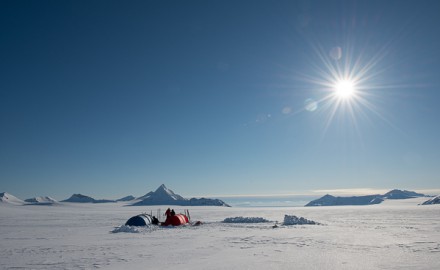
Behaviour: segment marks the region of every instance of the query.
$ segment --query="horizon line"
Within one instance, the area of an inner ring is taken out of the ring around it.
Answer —
[[[199,195],[187,196],[190,197],[204,197],[211,198],[216,197],[223,198],[246,197],[278,197],[301,196],[317,196],[329,194],[334,195],[356,196],[369,195],[380,194],[384,194],[392,190],[396,189],[412,191],[420,193],[427,195],[440,195],[440,188],[424,189],[405,189],[395,188],[385,189],[363,188],[352,188],[350,189],[323,189],[311,190],[302,192],[294,193],[284,193],[262,194],[235,194]]]
[[[266,197],[280,197],[303,196],[322,196],[327,194],[339,196],[360,196],[367,195],[384,194],[396,188],[386,189],[364,188],[349,188],[347,189],[319,189],[293,193],[282,193],[250,194],[224,194],[194,195],[186,195],[182,197],[187,198],[220,198],[257,197],[263,198]],[[402,189],[398,188],[396,189],[414,191],[425,195],[434,196],[440,195],[440,188],[422,189]],[[94,194],[86,194],[82,192],[78,193],[94,198],[97,196]],[[14,194],[7,191],[0,191],[5,192],[14,196]],[[46,195],[53,198],[59,196]],[[144,195],[137,196],[130,195],[136,198]],[[114,200],[120,199],[119,197]],[[76,192],[71,194],[77,194]],[[107,197],[106,199],[111,199]]]

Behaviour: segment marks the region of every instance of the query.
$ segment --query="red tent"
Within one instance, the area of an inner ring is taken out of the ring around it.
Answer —
[[[170,225],[177,226],[185,224],[189,222],[188,217],[185,215],[181,214],[177,214],[173,216],[170,216],[163,224],[162,222],[162,226],[166,226]]]

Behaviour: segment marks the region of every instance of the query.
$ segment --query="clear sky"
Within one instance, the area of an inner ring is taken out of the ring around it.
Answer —
[[[186,196],[214,195],[307,193],[314,190],[403,188],[419,190],[440,188],[440,1],[111,1],[2,1],[0,8],[0,189],[22,198],[47,195],[63,200],[73,193],[81,193],[99,198],[116,198],[131,194],[142,195],[164,183],[179,194]]]

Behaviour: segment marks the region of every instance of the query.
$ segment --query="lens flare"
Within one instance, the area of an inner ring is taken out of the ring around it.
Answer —
[[[314,100],[310,98],[308,99],[306,99],[304,103],[305,109],[310,112],[312,112],[318,109],[318,103]]]

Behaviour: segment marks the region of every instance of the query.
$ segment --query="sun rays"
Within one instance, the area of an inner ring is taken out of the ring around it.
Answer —
[[[306,75],[302,74],[301,79],[307,82],[314,89],[313,91],[318,98],[316,102],[317,109],[313,111],[325,118],[324,132],[323,136],[336,120],[340,123],[344,123],[342,127],[347,128],[361,136],[359,128],[360,120],[370,123],[374,123],[373,118],[378,118],[390,125],[393,126],[386,118],[378,104],[382,97],[380,93],[385,87],[381,87],[381,82],[377,79],[382,77],[386,70],[382,62],[387,54],[386,46],[372,55],[370,55],[364,51],[355,51],[354,48],[349,46],[345,49],[340,47],[333,48],[328,52],[321,47],[317,46],[313,46],[315,57],[315,61],[310,62],[313,72]],[[305,110],[311,112],[306,105]]]

